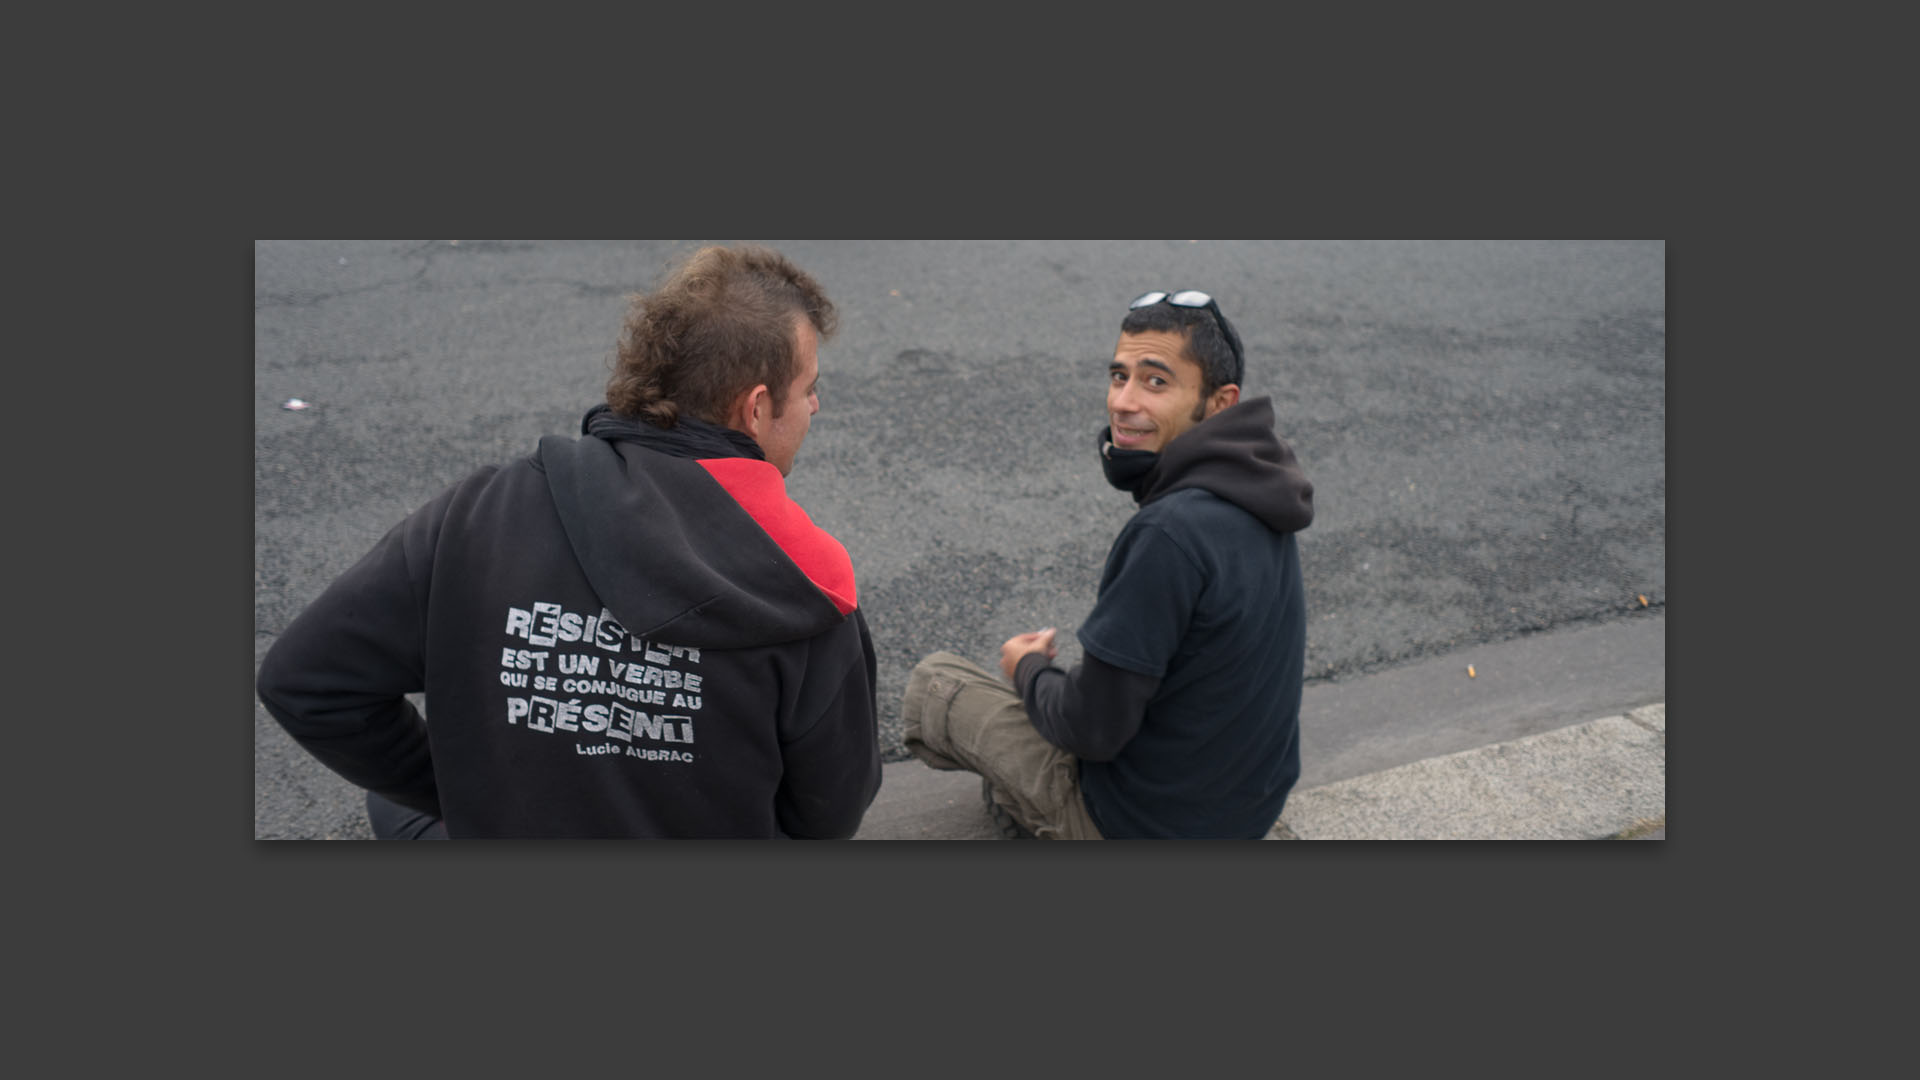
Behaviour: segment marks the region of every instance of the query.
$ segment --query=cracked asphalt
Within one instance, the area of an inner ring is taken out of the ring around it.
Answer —
[[[1336,683],[1473,645],[1662,615],[1665,601],[1665,243],[1660,241],[767,241],[817,276],[841,309],[841,333],[822,346],[821,406],[790,482],[791,495],[850,549],[880,660],[883,752],[899,761],[898,697],[915,660],[943,647],[989,665],[1012,633],[1058,625],[1064,663],[1079,657],[1071,633],[1090,608],[1107,546],[1133,507],[1102,481],[1092,444],[1103,419],[1104,370],[1127,300],[1153,287],[1213,292],[1248,347],[1247,395],[1273,395],[1280,428],[1316,485],[1317,520],[1300,538],[1309,609],[1308,676]],[[255,246],[255,663],[281,627],[400,518],[475,466],[528,453],[542,434],[570,434],[601,393],[627,301],[694,241],[258,241]],[[365,837],[359,794],[299,752],[255,703],[256,837]]]

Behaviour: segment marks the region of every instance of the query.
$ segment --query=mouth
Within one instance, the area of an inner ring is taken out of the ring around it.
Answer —
[[[1126,426],[1116,422],[1110,422],[1110,429],[1113,445],[1123,448],[1132,448],[1148,440],[1155,433],[1152,427],[1140,427]]]

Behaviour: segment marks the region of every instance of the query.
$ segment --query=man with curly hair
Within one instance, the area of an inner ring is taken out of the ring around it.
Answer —
[[[874,655],[847,550],[787,497],[785,484],[818,406],[818,344],[835,332],[836,310],[816,281],[774,250],[744,246],[701,248],[679,264],[654,293],[634,297],[603,403],[587,411],[579,438],[548,436],[525,458],[480,468],[404,519],[290,624],[263,660],[256,687],[263,704],[292,737],[330,769],[364,789],[376,837],[851,837],[880,786]],[[424,717],[405,695],[424,693]]]

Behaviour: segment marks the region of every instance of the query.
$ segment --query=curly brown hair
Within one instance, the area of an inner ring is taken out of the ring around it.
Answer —
[[[786,389],[795,376],[796,317],[808,318],[822,342],[837,329],[837,311],[817,282],[778,252],[754,244],[730,248],[709,245],[679,261],[654,293],[634,295],[612,365],[606,400],[614,411],[672,429],[682,414],[721,424],[738,395],[762,383],[774,391],[774,416],[783,413]]]

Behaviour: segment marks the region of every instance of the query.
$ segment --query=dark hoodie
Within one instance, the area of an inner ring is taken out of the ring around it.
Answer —
[[[1113,449],[1107,432],[1100,433],[1101,460],[1111,483],[1131,492],[1141,507],[1111,547],[1094,609],[1077,633],[1087,657],[1071,673],[1049,666],[1039,653],[1022,659],[1015,676],[1029,715],[1043,736],[1080,758],[1080,780],[1090,815],[1104,837],[1260,837],[1271,828],[1299,774],[1298,717],[1304,669],[1305,610],[1295,533],[1311,524],[1313,490],[1288,446],[1275,435],[1271,398],[1260,397],[1227,408],[1178,436],[1159,453]]]
[[[601,408],[588,412],[580,439],[545,437],[535,453],[507,465],[483,467],[409,516],[289,625],[262,663],[257,690],[263,703],[295,740],[346,780],[444,819],[451,837],[847,837],[856,830],[880,783],[874,657],[847,551],[786,497],[784,479],[747,436],[689,419],[667,432]],[[405,699],[424,691],[430,722]]]

